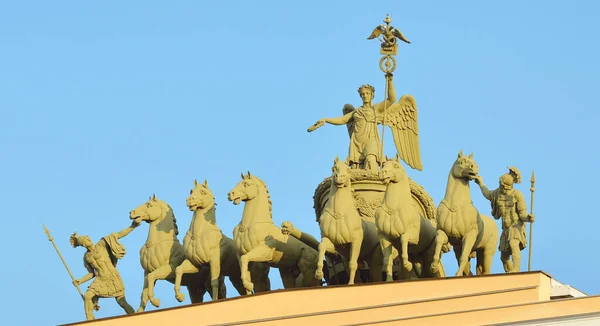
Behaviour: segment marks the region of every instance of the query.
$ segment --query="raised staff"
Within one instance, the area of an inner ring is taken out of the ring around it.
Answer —
[[[381,48],[381,53],[385,55],[380,61],[380,66],[386,77],[385,101],[373,103],[375,90],[373,86],[366,84],[359,87],[358,92],[363,102],[362,106],[355,108],[350,104],[345,104],[343,108],[343,116],[334,118],[325,118],[318,120],[315,124],[308,128],[308,132],[312,132],[327,123],[335,125],[346,125],[350,136],[349,156],[350,168],[376,171],[382,163],[383,143],[380,139],[377,124],[384,124],[391,128],[396,148],[401,159],[414,169],[422,170],[418,133],[418,119],[416,101],[411,95],[404,95],[396,102],[396,95],[392,80],[397,61],[393,57],[397,52],[396,37],[409,43],[398,30],[390,25],[391,19],[388,15],[382,24],[376,28],[368,39],[383,37]]]
[[[42,224],[49,241],[52,243],[56,251],[64,265],[72,280],[73,281],[75,281],[75,279],[63,257],[54,241],[53,237],[51,236],[50,231],[46,228],[44,224]],[[76,287],[79,293],[82,298],[82,300],[84,296],[78,285],[74,286]]]
[[[532,175],[530,180],[531,184],[530,190],[531,192],[531,200],[530,215],[534,217],[534,206],[535,178],[534,173],[532,170]],[[528,266],[528,271],[531,271],[532,248],[532,236],[533,220],[532,218],[529,228],[529,245]]]
[[[376,38],[380,40],[381,44],[380,54],[382,54],[379,64],[380,69],[387,75],[392,73],[396,70],[397,63],[394,57],[397,53],[398,49],[397,38],[409,44],[411,44],[409,40],[405,38],[403,34],[396,28],[390,25],[392,19],[387,14],[384,20],[385,25],[383,24],[376,27],[368,38],[370,40]],[[384,143],[385,127],[382,127],[381,136],[381,144],[380,149],[382,158],[384,151]],[[386,115],[387,107],[385,107],[383,113],[382,121],[386,121]],[[388,80],[386,77],[386,98],[387,96]],[[383,160],[379,163],[383,166]],[[383,39],[379,38],[381,35]]]

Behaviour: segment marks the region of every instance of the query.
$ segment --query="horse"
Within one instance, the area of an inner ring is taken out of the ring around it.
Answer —
[[[147,202],[130,211],[130,219],[141,219],[150,225],[147,240],[140,250],[140,262],[144,272],[144,283],[140,306],[137,312],[144,312],[148,299],[156,307],[160,307],[160,299],[154,297],[154,288],[156,280],[165,280],[175,283],[175,268],[183,262],[185,258],[184,250],[177,238],[178,229],[172,208],[165,202],[153,195]],[[183,279],[182,284],[188,287],[191,303],[202,302],[207,287],[205,283],[208,279],[209,272],[207,268],[204,268],[197,273]],[[226,290],[221,278],[219,296],[224,298]]]
[[[439,267],[437,272],[433,272],[430,267],[434,257],[436,241],[436,227],[434,223],[420,214],[413,203],[408,176],[397,155],[393,160],[386,159],[379,174],[380,180],[387,186],[382,203],[375,213],[376,224],[380,238],[380,242],[383,252],[383,261],[388,281],[392,281],[393,248],[396,248],[401,254],[401,261],[406,273],[411,273],[414,264],[409,259],[409,253],[413,261],[417,261],[421,266],[421,270],[418,274],[422,277],[445,277],[443,266]]]
[[[359,258],[368,262],[372,281],[376,282],[382,280],[383,253],[379,244],[379,239],[375,223],[366,221],[361,217],[354,203],[352,192],[350,176],[351,172],[347,162],[340,161],[336,155],[332,169],[332,180],[329,193],[329,199],[318,220],[321,233],[321,240],[319,246],[318,268],[315,274],[315,279],[321,279],[323,275],[323,264],[325,253],[338,253],[343,256],[349,267],[349,284],[354,284]]]
[[[246,175],[242,174],[242,179],[228,194],[228,199],[236,205],[243,201],[245,203],[241,221],[233,230],[233,240],[241,255],[240,261],[242,280],[248,294],[252,293],[254,285],[249,277],[248,266],[249,262],[263,262],[279,269],[284,289],[297,287],[296,280],[301,273],[302,277],[301,287],[315,286],[319,285],[319,281],[314,279],[314,274],[317,267],[317,251],[294,237],[282,233],[281,229],[274,224],[272,217],[270,195],[265,183],[260,179],[249,172]]]
[[[476,271],[477,275],[490,274],[493,257],[495,253],[498,240],[498,230],[494,220],[488,216],[479,213],[472,203],[469,184],[478,175],[478,167],[472,153],[468,156],[462,154],[461,150],[449,173],[445,195],[437,209],[437,232],[435,254],[431,267],[435,271],[439,268],[442,248],[449,242],[453,247],[459,266],[455,276],[467,275],[471,274],[469,262],[469,258],[475,254],[477,258],[477,266]]]
[[[183,240],[183,247],[186,258],[175,270],[176,278],[174,287],[176,299],[181,303],[185,297],[180,291],[181,278],[184,274],[197,273],[202,266],[209,265],[213,301],[218,299],[219,276],[228,276],[231,283],[241,296],[247,294],[242,282],[238,252],[232,239],[224,235],[216,224],[216,205],[213,194],[209,188],[206,179],[202,185],[194,181],[194,186],[186,200],[186,205],[193,213],[190,227]],[[256,264],[251,272],[252,282],[259,285],[255,292],[262,292],[270,289],[268,274],[268,266],[264,267]]]

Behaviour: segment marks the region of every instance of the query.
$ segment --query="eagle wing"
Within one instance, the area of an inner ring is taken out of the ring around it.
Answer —
[[[390,106],[385,112],[385,124],[391,128],[396,148],[399,154],[401,159],[411,167],[418,170],[422,170],[422,163],[420,155],[420,151],[418,129],[418,115],[416,102],[413,96],[409,95],[404,95],[395,103]]]
[[[380,25],[375,28],[371,34],[367,39],[373,39],[379,36],[383,33],[385,33],[385,29]]]
[[[401,31],[396,28],[393,28],[392,30],[392,34],[401,40],[409,44],[411,43],[401,32]]]
[[[343,108],[343,115],[345,115],[351,112],[355,111],[355,109],[353,105],[349,104],[345,104]],[[352,137],[352,133],[354,128],[354,122],[352,121],[347,123],[346,124],[350,138]]]

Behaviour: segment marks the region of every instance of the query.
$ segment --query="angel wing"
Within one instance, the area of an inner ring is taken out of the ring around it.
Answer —
[[[422,170],[418,132],[418,115],[416,102],[413,96],[409,95],[404,95],[395,103],[390,106],[385,112],[385,124],[391,128],[396,148],[399,154],[401,159],[411,167],[418,170]]]
[[[353,105],[349,104],[345,104],[343,108],[343,115],[345,115],[351,112],[355,111],[355,109]],[[346,124],[350,138],[352,137],[353,127],[354,122],[352,121],[353,122],[349,122]]]
[[[401,31],[396,28],[393,28],[392,30],[392,34],[396,37],[405,42],[409,44],[411,43],[401,32]]]
[[[367,39],[373,39],[379,36],[383,33],[385,33],[385,28],[382,26],[380,25],[376,27],[371,34]]]

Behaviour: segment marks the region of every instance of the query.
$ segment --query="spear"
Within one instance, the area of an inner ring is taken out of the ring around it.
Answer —
[[[530,215],[533,215],[534,207],[534,195],[535,189],[534,184],[535,186],[535,180],[534,171],[532,171],[531,181],[530,179],[531,185],[530,189],[531,193],[531,200]],[[529,235],[529,250],[528,267],[528,271],[531,271],[532,246],[532,233],[533,223],[530,222]]]
[[[44,230],[47,236],[49,241],[52,242],[53,245],[57,253],[62,261],[72,280],[74,281],[75,279],[72,274],[68,266],[54,241],[54,240],[49,231],[45,226],[43,223]],[[76,286],[77,289],[83,300],[83,294],[79,287],[80,286]]]

